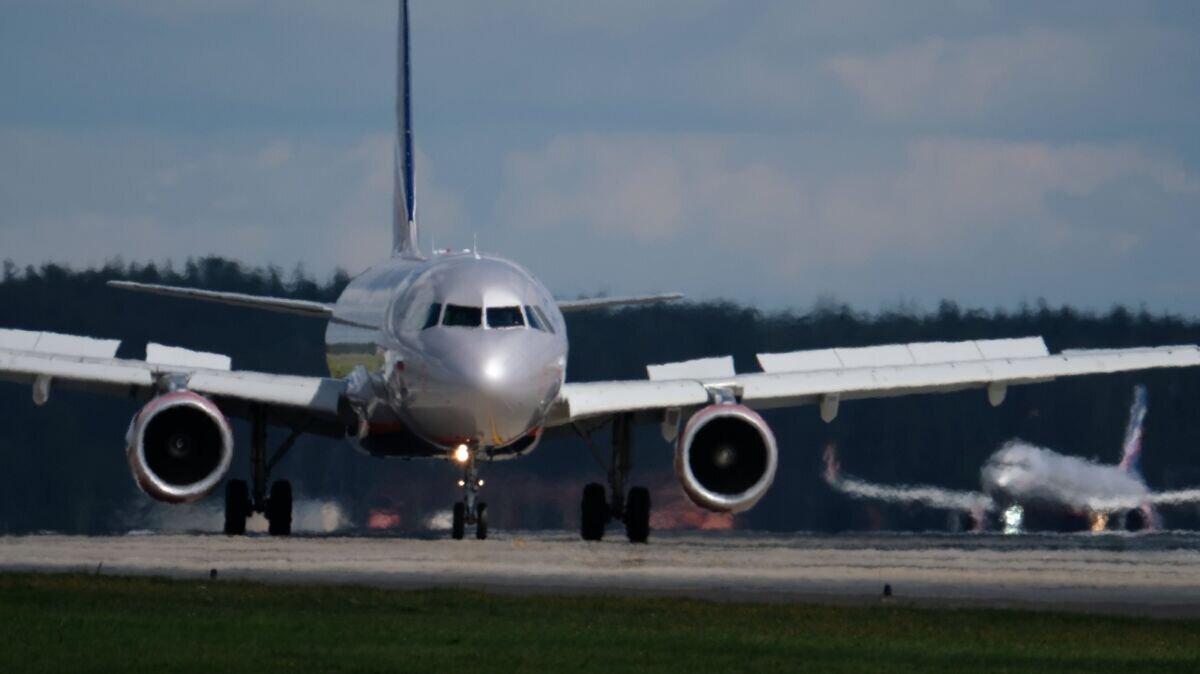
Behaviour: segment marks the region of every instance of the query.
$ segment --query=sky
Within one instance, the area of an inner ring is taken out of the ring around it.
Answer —
[[[523,263],[560,296],[680,291],[695,299],[728,299],[769,309],[800,309],[831,297],[861,309],[935,306],[943,299],[981,308],[1012,308],[1041,299],[1102,310],[1116,304],[1200,316],[1200,227],[1200,2],[1130,2],[689,0],[574,2],[558,0],[412,0],[411,14],[418,209],[423,247],[477,247]],[[50,261],[86,267],[115,258],[146,263],[214,254],[326,276],[339,267],[355,273],[384,258],[389,250],[396,6],[389,2],[178,0],[0,0],[0,256],[23,266]]]

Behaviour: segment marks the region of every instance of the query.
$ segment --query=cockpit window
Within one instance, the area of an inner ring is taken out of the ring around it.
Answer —
[[[528,322],[531,327],[537,330],[546,331],[547,328],[543,325],[537,315],[534,311],[532,306],[528,305],[524,307]]]
[[[447,304],[442,322],[443,326],[476,327],[480,327],[482,320],[482,309],[479,307],[471,307],[451,304]]]
[[[437,325],[441,316],[442,306],[440,303],[435,303],[430,306],[425,323],[422,329],[427,329]]]
[[[553,325],[543,311],[540,306],[533,306],[532,308],[534,313],[546,330],[553,334],[555,330]]]
[[[508,307],[490,307],[486,309],[488,326],[492,328],[507,328],[520,327],[524,325],[524,321],[520,306],[510,306]]]

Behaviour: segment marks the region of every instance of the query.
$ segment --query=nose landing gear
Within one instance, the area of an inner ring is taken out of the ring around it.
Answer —
[[[463,467],[463,475],[457,484],[464,489],[464,496],[463,500],[454,504],[452,520],[452,536],[456,541],[464,538],[466,526],[475,526],[475,537],[480,540],[486,540],[488,533],[487,504],[477,499],[478,493],[485,483],[478,475],[474,454],[469,452],[465,452],[465,459],[460,461]]]

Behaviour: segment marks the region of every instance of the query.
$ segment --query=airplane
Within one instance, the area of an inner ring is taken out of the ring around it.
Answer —
[[[870,483],[842,474],[835,446],[826,447],[824,480],[835,490],[853,497],[957,511],[969,517],[975,531],[985,529],[989,516],[997,514],[1006,533],[1019,533],[1027,512],[1034,510],[1049,510],[1083,518],[1094,533],[1108,529],[1135,530],[1158,528],[1161,520],[1154,506],[1200,502],[1200,488],[1153,493],[1146,484],[1138,468],[1143,446],[1143,424],[1147,411],[1147,392],[1144,386],[1135,386],[1119,464],[1105,465],[1080,457],[1063,454],[1018,440],[1009,441],[987,459],[980,471],[981,492],[959,491],[927,486],[895,487]]]
[[[583,488],[579,517],[581,538],[600,541],[611,521],[623,522],[629,541],[646,543],[650,530],[650,492],[642,486],[627,487],[632,467],[632,428],[656,423],[665,442],[674,447],[674,465],[683,490],[694,503],[713,512],[738,513],[752,508],[773,484],[779,459],[776,438],[758,410],[816,404],[823,420],[832,423],[843,400],[982,389],[993,406],[1002,403],[1008,387],[1080,375],[1200,365],[1200,346],[1185,346],[1050,353],[1041,338],[903,344],[758,355],[761,372],[736,373],[730,356],[648,366],[646,380],[567,382],[568,339],[564,313],[678,299],[678,294],[558,301],[532,273],[514,262],[473,250],[424,254],[420,248],[415,194],[408,4],[399,2],[391,255],[352,280],[334,304],[118,281],[109,285],[126,290],[298,315],[326,321],[328,378],[235,370],[227,356],[150,343],[142,360],[116,359],[118,340],[0,329],[0,378],[30,386],[34,404],[46,404],[58,387],[129,397],[144,405],[133,417],[124,441],[135,483],[151,498],[170,503],[196,502],[224,484],[225,534],[243,535],[251,513],[266,515],[270,535],[291,533],[293,492],[289,480],[271,478],[299,436],[309,434],[347,440],[351,446],[374,456],[444,460],[457,467],[462,498],[453,505],[451,537],[463,539],[469,526],[480,540],[488,536],[487,506],[479,497],[483,464],[527,455],[547,436],[575,434],[598,451],[593,435],[610,432],[606,484],[591,482]],[[250,479],[229,479],[235,445],[229,418],[249,420]],[[285,428],[288,436],[269,453],[267,427]]]

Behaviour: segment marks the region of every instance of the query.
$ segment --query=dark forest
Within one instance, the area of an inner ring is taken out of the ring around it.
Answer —
[[[781,446],[780,468],[774,488],[755,509],[734,519],[707,516],[687,503],[671,472],[672,451],[653,427],[636,431],[633,481],[651,487],[659,527],[725,527],[775,531],[940,530],[947,528],[947,513],[856,502],[830,491],[821,480],[823,448],[835,442],[847,472],[872,481],[976,489],[983,460],[1010,437],[1107,463],[1117,462],[1133,384],[1146,383],[1150,398],[1142,472],[1153,490],[1200,484],[1200,417],[1194,409],[1200,397],[1200,371],[1174,370],[1115,376],[1096,376],[1011,389],[1003,406],[990,408],[983,392],[847,402],[833,424],[823,424],[811,406],[765,413]],[[756,371],[755,353],[829,347],[1043,335],[1051,350],[1200,343],[1200,320],[1117,307],[1099,314],[1038,303],[1007,310],[966,309],[946,300],[934,311],[894,310],[868,314],[828,299],[805,298],[807,309],[768,313],[732,303],[685,303],[569,315],[569,381],[645,377],[644,365],[732,353],[740,372]],[[56,265],[20,268],[5,262],[0,283],[0,327],[61,332],[123,340],[120,357],[139,358],[148,341],[231,355],[236,369],[324,376],[323,321],[121,292],[103,285],[114,278],[332,302],[349,278],[342,273],[317,281],[302,270],[252,269],[222,258],[201,258],[179,267],[114,263],[80,272]],[[124,435],[137,406],[132,401],[58,391],[44,408],[33,406],[27,387],[0,382],[0,534],[50,530],[68,533],[95,533],[155,527],[164,509],[218,509],[219,491],[197,506],[157,506],[141,495],[130,476],[124,453]],[[293,480],[300,499],[335,502],[355,526],[365,526],[378,516],[399,530],[414,531],[457,498],[454,470],[443,464],[374,459],[330,439],[304,438],[276,474]],[[580,491],[586,482],[602,480],[603,472],[582,440],[568,437],[544,443],[525,459],[483,466],[494,529],[576,528]],[[1195,506],[1163,512],[1168,528],[1195,528],[1200,522]],[[246,425],[234,422],[239,446],[231,477],[247,475]]]

